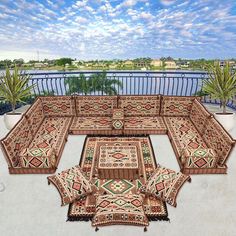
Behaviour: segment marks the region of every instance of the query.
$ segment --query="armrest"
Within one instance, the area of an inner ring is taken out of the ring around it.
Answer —
[[[45,148],[42,148],[35,147],[31,148],[27,148],[22,151],[19,158],[21,167],[26,168],[50,168],[55,167],[56,161],[56,156],[54,148],[49,147]]]
[[[185,148],[187,149],[184,149],[182,154],[181,157],[181,161],[183,165],[184,168],[211,168],[216,167],[218,159],[218,158],[214,150],[210,148],[203,148],[191,149]]]

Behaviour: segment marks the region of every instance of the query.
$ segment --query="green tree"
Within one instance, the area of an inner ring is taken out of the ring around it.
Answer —
[[[68,58],[61,58],[57,60],[56,61],[56,65],[61,66],[65,66],[67,64],[71,65],[73,60],[74,59]]]

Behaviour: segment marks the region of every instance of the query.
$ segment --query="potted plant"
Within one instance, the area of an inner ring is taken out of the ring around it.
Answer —
[[[233,73],[230,68],[229,64],[227,63],[225,67],[221,68],[219,64],[215,66],[211,66],[208,68],[208,72],[209,78],[204,80],[203,83],[203,92],[204,92],[210,95],[213,99],[217,99],[220,101],[220,105],[222,109],[222,113],[215,113],[214,115],[216,119],[220,122],[227,131],[231,130],[234,126],[235,122],[234,118],[235,114],[231,112],[230,113],[226,111],[226,106],[229,100],[230,99],[234,99],[236,95],[236,73]]]
[[[31,95],[31,89],[32,89],[34,85],[28,86],[28,83],[31,77],[25,73],[19,72],[18,68],[15,65],[14,71],[11,73],[8,67],[6,70],[4,74],[0,77],[0,98],[6,102],[8,102],[11,104],[12,112],[5,113],[4,116],[4,121],[7,128],[10,129],[19,121],[22,115],[21,113],[15,111],[17,103],[20,102],[26,103],[23,100],[29,96]]]

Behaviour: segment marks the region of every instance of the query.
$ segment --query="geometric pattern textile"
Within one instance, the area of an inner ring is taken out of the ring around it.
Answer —
[[[116,129],[123,129],[124,123],[124,113],[123,109],[113,109],[112,124],[113,128]]]
[[[161,110],[160,115],[165,116],[189,116],[190,112],[192,108],[193,100],[195,99],[199,99],[201,98],[193,97],[188,97],[170,96],[163,96],[162,99],[161,106]]]
[[[143,209],[143,200],[140,195],[130,194],[115,194],[117,195],[106,194],[108,195],[98,196],[96,203],[96,213],[92,220],[92,226],[102,226],[116,224],[125,224],[139,226],[145,226],[150,225]]]
[[[140,96],[120,96],[118,100],[118,107],[124,110],[125,117],[132,116],[134,117],[139,116],[155,116],[159,115],[160,105],[160,97],[159,95],[153,96],[147,96],[149,95],[144,96],[138,95]]]
[[[166,134],[167,130],[167,129],[162,117],[125,117],[124,126],[124,134],[136,134],[134,133],[141,134]]]
[[[216,119],[212,117],[213,118],[208,119],[206,123],[205,129],[203,133],[203,138],[208,146],[212,148],[215,152],[219,159],[218,160],[218,164],[222,166],[226,164],[228,158],[233,146],[235,145],[235,142],[225,130],[216,120]]]
[[[73,97],[69,96],[54,96],[48,97],[44,96],[40,98],[42,102],[43,108],[43,109],[45,116],[61,116],[65,117],[66,116],[68,117],[75,116],[75,103]]]
[[[138,170],[139,166],[138,163],[138,159],[140,155],[139,142],[119,142],[113,141],[109,141],[101,142],[97,142],[96,152],[99,159],[98,164],[98,168],[99,178],[105,178],[134,179],[138,177]]]
[[[216,167],[217,163],[217,157],[214,150],[212,149],[204,149],[200,148],[196,149],[190,149],[186,148],[188,149],[184,149],[183,153],[181,157],[181,161],[183,164],[184,168],[212,168]]]
[[[76,105],[76,110],[77,116],[89,117],[94,116],[92,117],[104,116],[108,116],[112,117],[112,112],[114,108],[117,108],[117,96],[77,96],[75,97]]]
[[[176,172],[174,171],[158,165],[152,176],[149,178],[145,186],[141,188],[141,192],[143,192],[147,194],[150,194],[158,198],[175,207],[177,206],[176,199],[180,189],[184,183],[188,180],[189,182],[191,181],[190,176],[185,175],[180,172]]]
[[[85,142],[80,164],[83,171],[89,179],[96,186],[97,190],[96,194],[89,195],[85,198],[75,202],[70,205],[68,213],[68,220],[73,221],[87,220],[92,218],[95,214],[96,198],[97,195],[103,195],[104,193],[111,194],[137,194],[141,186],[145,184],[147,180],[152,174],[156,167],[155,157],[152,150],[152,146],[149,137],[87,137]],[[138,142],[140,151],[139,158],[139,179],[132,180],[130,179],[98,179],[98,157],[96,149],[99,142],[111,141],[115,142],[132,142],[130,143]],[[168,215],[166,205],[163,201],[156,198],[150,195],[151,196],[145,196],[143,203],[144,211],[147,216],[149,220],[168,220]]]
[[[179,158],[182,154],[183,150],[187,148],[189,149],[193,149],[204,148],[202,149],[208,148],[206,145],[205,141],[203,139],[200,135],[196,128],[191,121],[189,117],[164,117],[164,120],[168,129],[168,134],[171,138],[171,140],[174,144],[175,150],[177,153]]]
[[[200,134],[202,135],[204,131],[205,125],[207,120],[211,115],[201,103],[196,99],[193,102],[192,108],[190,114],[190,118],[193,123],[197,129]]]
[[[54,175],[47,177],[49,185],[51,181],[51,183],[53,183],[58,190],[60,194],[61,198],[62,206],[70,203],[87,195],[92,193],[93,189],[92,190],[92,185],[81,170],[79,166],[78,165],[69,169],[55,175]]]
[[[22,151],[20,155],[20,159],[21,167],[26,168],[50,168],[55,167],[56,161],[56,157],[52,148],[27,148]]]

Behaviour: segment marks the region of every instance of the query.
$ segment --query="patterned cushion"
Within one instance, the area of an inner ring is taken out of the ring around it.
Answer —
[[[112,112],[114,108],[117,108],[117,96],[75,96],[76,106],[76,110],[77,116],[91,117],[91,116],[95,117],[100,116],[112,116]]]
[[[69,96],[53,96],[51,97],[40,97],[41,100],[43,105],[43,108],[45,116],[67,116],[72,117],[70,116],[75,116],[75,103],[73,97]]]
[[[58,190],[60,194],[62,203],[62,206],[73,202],[93,192],[92,186],[88,179],[85,176],[78,165],[74,167],[73,167],[55,175],[47,177],[49,183],[53,183]]]
[[[160,105],[160,96],[151,96],[145,95],[147,96],[119,96],[118,103],[118,107],[124,109],[124,113],[126,117],[129,116],[154,116],[159,115]]]
[[[27,148],[31,141],[33,137],[30,128],[29,124],[26,118],[22,116],[22,118],[19,122],[8,134],[2,141],[2,145],[7,158],[6,159],[8,163],[9,167],[20,167],[19,155],[21,151],[25,148]]]
[[[51,168],[55,167],[56,162],[56,158],[54,149],[52,148],[27,148],[23,150],[20,155],[20,159],[21,167],[26,168]]]
[[[216,167],[217,163],[217,157],[214,150],[212,149],[204,149],[200,148],[196,149],[192,149],[186,148],[186,150],[185,148],[181,157],[181,162],[183,163],[183,167],[186,168],[212,168]]]
[[[72,123],[70,127],[70,131],[74,134],[106,134],[108,135],[112,133],[112,118],[110,117],[74,117]]]
[[[40,99],[38,98],[27,111],[25,114],[26,117],[29,123],[31,132],[32,132],[32,135],[35,135],[41,124],[44,118],[44,113],[42,103]]]
[[[190,176],[185,175],[180,172],[176,172],[167,168],[158,165],[152,176],[150,177],[146,183],[146,185],[139,191],[146,193],[146,194],[150,194],[162,200],[175,207],[177,206],[176,199],[180,189],[184,183],[188,180],[190,181]]]
[[[113,109],[112,123],[112,127],[115,129],[123,129],[124,125],[124,113],[123,109],[119,109],[120,108],[116,109]]]
[[[134,194],[117,194],[115,195],[109,194],[101,196],[98,196],[96,203],[96,213],[92,220],[92,226],[102,226],[114,224],[124,224],[140,226],[145,226],[149,225],[148,219],[144,213],[143,206],[143,200],[141,196]]]
[[[196,99],[193,102],[192,108],[190,114],[190,118],[193,123],[197,129],[200,134],[203,134],[205,126],[207,120],[211,115],[201,103]]]
[[[124,134],[166,134],[167,130],[167,129],[162,117],[126,117],[124,122]]]
[[[66,138],[68,134],[68,131],[71,121],[72,118],[68,117],[46,117],[40,127],[37,133],[33,139],[29,146],[30,150],[32,148],[53,148],[57,157],[60,155],[61,149],[62,148]]]
[[[182,153],[183,149],[188,148],[196,149],[199,148],[207,148],[207,146],[205,142],[195,127],[192,123],[189,117],[164,117],[164,120],[168,129],[168,134],[174,147],[176,154],[180,157]]]
[[[215,119],[215,118],[211,117],[213,118],[208,119],[206,123],[205,129],[203,134],[203,138],[208,146],[209,147],[215,150],[217,157],[218,155],[219,161],[218,159],[218,164],[223,166],[226,162],[232,149],[235,142],[230,136]]]
[[[162,97],[161,106],[161,110],[160,115],[163,116],[189,116],[192,106],[194,99],[196,99],[196,97],[188,97],[170,96],[164,96]]]

